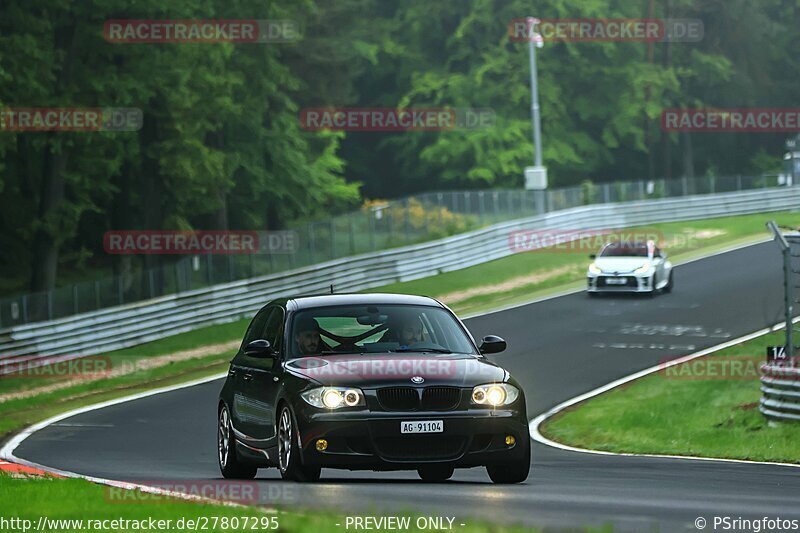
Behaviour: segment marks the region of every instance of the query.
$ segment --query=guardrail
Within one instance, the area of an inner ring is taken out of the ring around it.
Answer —
[[[782,420],[800,421],[800,368],[784,366],[776,364],[766,364],[761,366],[761,386],[762,398],[760,399],[759,410],[765,417]]]
[[[430,242],[374,253],[351,256],[276,274],[223,284],[146,301],[54,320],[18,326],[0,331],[0,371],[12,364],[48,356],[68,358],[105,352],[135,345],[206,326],[233,321],[251,315],[269,300],[282,295],[326,292],[333,283],[337,292],[356,291],[400,281],[407,281],[491,261],[514,253],[509,244],[509,232],[521,230],[621,228],[660,222],[665,222],[793,209],[800,205],[800,187],[773,189],[610,204],[593,204],[496,224],[486,228]]]
[[[554,188],[545,190],[503,189],[431,192],[388,201],[373,201],[352,212],[290,225],[284,234],[289,236],[285,241],[275,233],[264,240],[270,244],[258,253],[189,255],[179,258],[164,258],[160,266],[146,268],[137,260],[117,275],[104,275],[43,291],[0,297],[0,329],[58,319],[236,281],[271,275],[355,255],[379,252],[401,246],[413,245],[500,223],[586,205],[650,200],[783,187],[786,182],[777,176],[757,176],[707,176],[677,179],[619,182],[597,184],[587,181],[578,186]]]

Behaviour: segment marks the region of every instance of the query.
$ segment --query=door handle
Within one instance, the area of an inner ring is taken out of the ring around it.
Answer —
[[[243,376],[244,381],[251,381],[253,378],[254,377],[250,374],[245,373]]]

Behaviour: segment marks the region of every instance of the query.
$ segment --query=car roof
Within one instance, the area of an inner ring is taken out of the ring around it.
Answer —
[[[605,244],[603,248],[611,247],[620,248],[644,248],[649,246],[653,241],[641,242],[643,241],[613,241]]]
[[[287,299],[287,306],[295,310],[340,305],[378,305],[397,304],[431,306],[443,308],[442,304],[433,298],[422,296],[401,294],[377,293],[356,294],[347,294],[315,295],[291,297]]]

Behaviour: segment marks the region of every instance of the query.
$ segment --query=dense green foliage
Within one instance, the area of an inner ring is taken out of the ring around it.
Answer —
[[[538,55],[544,160],[555,185],[685,175],[754,173],[779,169],[784,134],[665,134],[658,128],[661,109],[673,107],[791,107],[798,99],[798,0],[544,0],[533,5],[523,0],[247,0],[101,1],[11,0],[0,4],[0,107],[136,107],[143,111],[144,125],[139,132],[66,133],[0,132],[0,242],[5,250],[0,268],[8,276],[0,290],[45,289],[64,282],[64,273],[104,268],[111,262],[103,256],[102,233],[110,229],[276,229],[291,221],[351,209],[365,197],[394,197],[423,190],[522,186],[522,169],[531,163],[529,70],[527,44],[508,39],[510,21],[532,14],[542,18],[695,18],[704,21],[705,37],[697,43],[589,42],[546,43]],[[279,19],[299,21],[303,38],[288,43],[124,44],[105,41],[102,24],[111,19]],[[304,132],[297,117],[303,107],[490,107],[497,117],[494,127],[434,132]],[[116,258],[116,272],[156,266],[162,258],[149,255],[141,260]]]

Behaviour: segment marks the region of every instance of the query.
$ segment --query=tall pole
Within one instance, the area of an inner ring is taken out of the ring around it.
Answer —
[[[531,105],[533,128],[533,138],[535,149],[535,167],[542,167],[541,140],[541,134],[540,117],[538,93],[538,84],[535,47],[539,44],[538,38],[541,38],[533,31],[538,20],[530,16],[527,21],[530,26],[530,34],[528,40],[529,44],[529,48],[531,79]]]
[[[793,326],[793,293],[794,285],[792,281],[792,275],[791,248],[786,239],[782,234],[774,221],[767,222],[767,227],[772,231],[774,238],[779,245],[781,249],[783,257],[784,283],[785,328],[786,333],[785,342],[785,355],[791,361],[793,361],[794,353]]]

